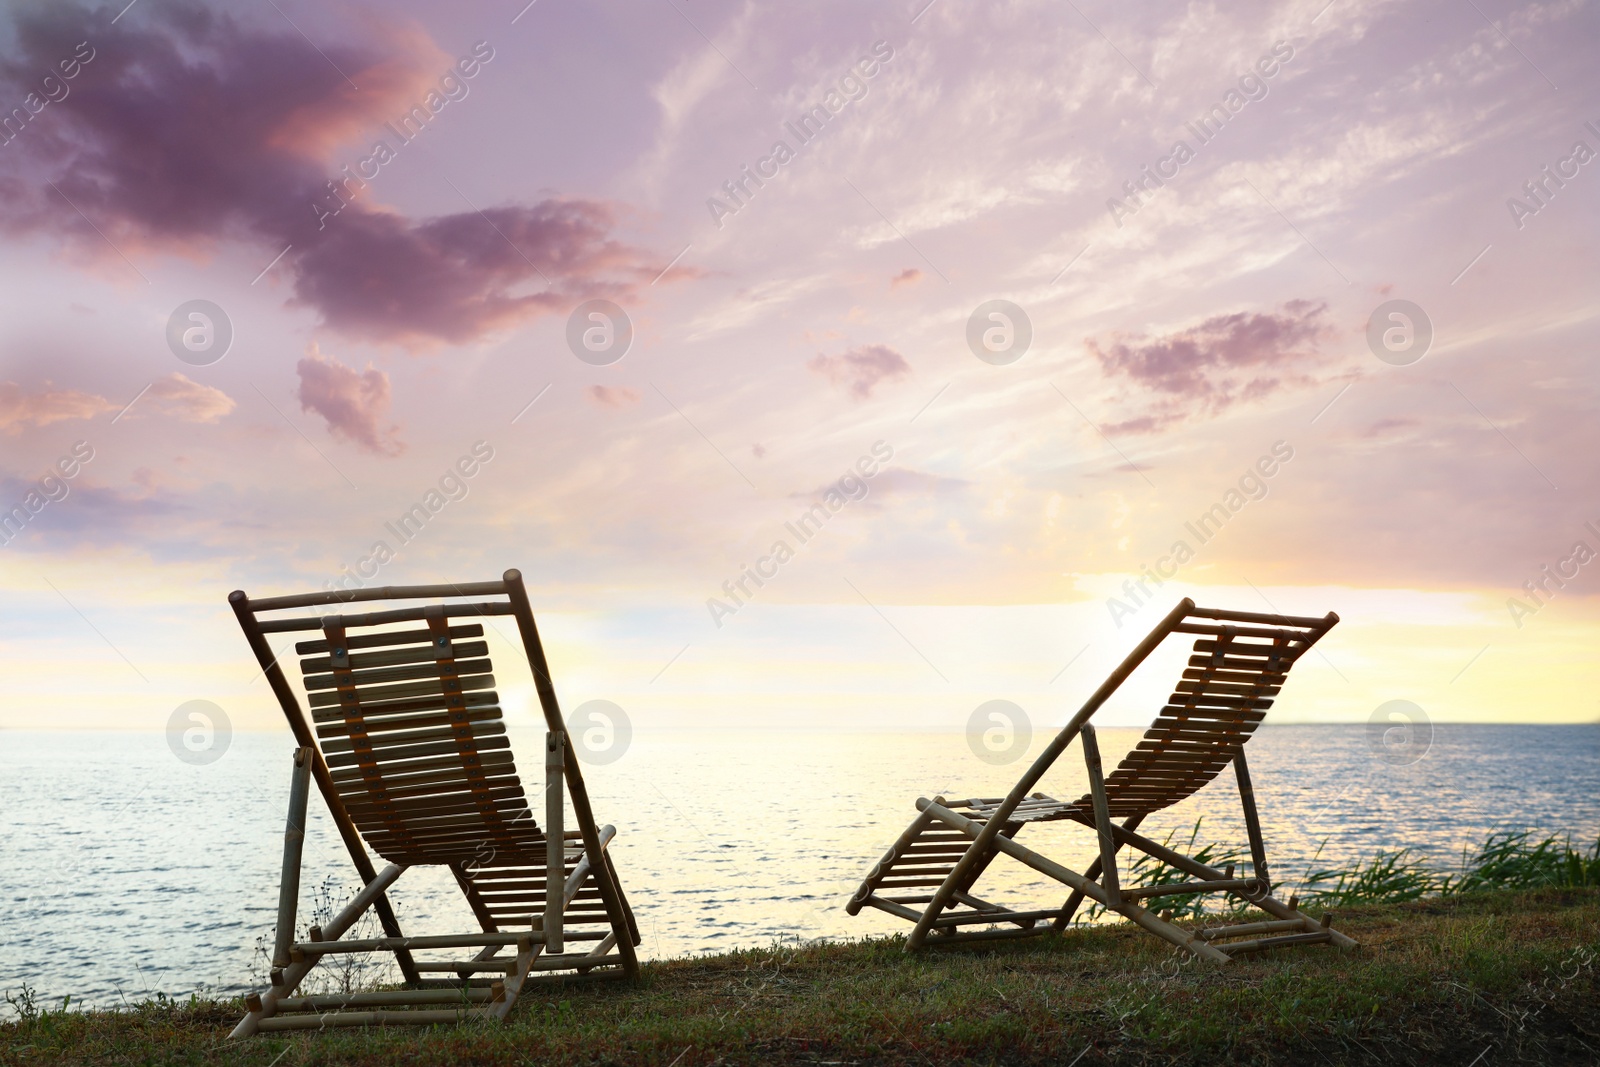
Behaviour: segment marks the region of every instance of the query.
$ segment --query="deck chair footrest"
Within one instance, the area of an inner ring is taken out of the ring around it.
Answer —
[[[259,1020],[255,1026],[260,1032],[271,1032],[297,1030],[319,1030],[331,1027],[366,1027],[370,1026],[459,1024],[473,1018],[484,1018],[484,1012],[479,1009],[433,1010],[353,1012],[332,1012],[324,1014],[276,1015]]]
[[[1204,928],[1198,931],[1196,936],[1206,941],[1295,931],[1306,932],[1306,921],[1301,919],[1258,922],[1219,927]]]
[[[1299,934],[1232,943],[1220,946],[1230,956],[1246,953],[1296,945],[1305,945],[1332,942],[1332,932],[1324,930],[1314,933]]]
[[[462,935],[442,935],[295,943],[292,950],[305,955],[320,955],[334,953],[349,953],[406,949],[416,950],[500,946],[515,946],[524,940],[534,943],[542,943],[545,935],[537,931],[517,933],[485,933]]]
[[[1124,900],[1133,900],[1166,895],[1225,891],[1252,894],[1261,890],[1261,883],[1256,879],[1224,879],[1160,885],[1122,890]]]
[[[495,999],[494,989],[486,985],[481,987],[463,988],[418,989],[352,994],[336,994],[286,998],[278,1002],[277,1011],[286,1013],[340,1011],[352,1008],[397,1006],[401,1007],[426,1004],[441,1005],[459,1004],[464,1001],[482,1003]]]
[[[1002,911],[946,914],[935,921],[935,928],[980,924],[1025,923],[1031,925],[1042,920],[1052,920],[1062,915],[1062,910],[1057,908],[1016,912],[1001,910]]]

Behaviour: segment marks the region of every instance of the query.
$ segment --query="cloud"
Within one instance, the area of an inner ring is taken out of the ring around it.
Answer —
[[[939,475],[907,468],[893,468],[882,471],[873,481],[874,491],[882,495],[909,494],[936,494],[965,489],[973,484],[970,480]]]
[[[881,505],[886,497],[937,496],[966,489],[972,485],[970,481],[907,468],[885,468],[866,481],[868,488],[868,498],[874,507]],[[796,499],[814,499],[841,487],[837,480],[805,492],[790,493],[790,497]]]
[[[923,272],[917,268],[907,268],[891,279],[890,285],[891,291],[903,285],[916,284],[923,276]]]
[[[1322,360],[1317,343],[1332,333],[1325,321],[1327,303],[1293,299],[1274,313],[1236,313],[1214,316],[1188,328],[1160,336],[1115,334],[1105,341],[1089,337],[1084,343],[1108,377],[1127,379],[1149,391],[1141,397],[1148,409],[1106,428],[1111,432],[1150,433],[1190,418],[1220,413],[1236,404],[1262,398],[1285,387],[1312,385],[1320,379],[1308,371]]]
[[[0,382],[0,431],[15,436],[25,428],[45,426],[56,422],[90,418],[105,412],[118,410],[118,406],[103,397],[70,389],[56,389],[47,381],[40,392],[26,393],[17,382]]]
[[[154,401],[156,410],[188,422],[215,423],[235,408],[236,402],[221,390],[192,381],[180,373],[174,373],[152,384],[145,397]]]
[[[618,409],[635,405],[639,402],[641,395],[639,391],[628,387],[610,387],[603,385],[592,385],[586,392],[589,398],[599,406]]]
[[[64,237],[81,256],[109,256],[90,219],[123,249],[149,248],[188,255],[208,253],[219,240],[250,242],[269,257],[292,245],[280,268],[292,278],[293,302],[318,312],[327,326],[364,339],[419,345],[466,341],[594,296],[625,298],[659,273],[662,259],[613,238],[620,209],[600,201],[552,197],[531,206],[510,205],[417,219],[369,208],[363,173],[377,186],[385,180],[372,142],[344,148],[358,133],[377,138],[397,157],[408,144],[387,125],[422,105],[452,60],[418,30],[372,30],[372,40],[327,45],[325,56],[296,33],[259,30],[198,6],[160,6],[100,31],[65,103],[38,114],[17,136],[28,152],[0,150],[0,227],[14,234],[44,233]],[[0,59],[0,92],[20,100],[39,72],[72,55],[85,26],[109,23],[75,4],[31,8],[15,15],[16,54]],[[444,107],[472,107],[433,94],[441,110],[420,109],[429,122],[451,121]],[[334,216],[330,177],[349,202]],[[357,94],[338,70],[362,87]]]
[[[908,375],[912,368],[895,349],[881,344],[856,346],[837,356],[817,355],[806,364],[811,370],[827,378],[833,385],[847,385],[851,393],[861,400],[870,397],[874,389],[882,382],[897,380]]]
[[[303,411],[316,413],[326,421],[330,433],[379,455],[399,455],[406,447],[398,438],[399,426],[380,427],[380,423],[387,417],[391,401],[389,375],[368,365],[365,371],[360,372],[322,355],[314,343],[308,349],[308,356],[297,363],[300,384],[297,395]]]

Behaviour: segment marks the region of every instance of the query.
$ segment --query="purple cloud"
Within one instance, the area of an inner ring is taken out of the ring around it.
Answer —
[[[88,419],[105,412],[117,410],[117,406],[102,397],[72,389],[58,389],[47,381],[39,391],[27,392],[15,381],[0,382],[0,430],[14,437],[24,429],[45,426],[55,422]]]
[[[398,425],[383,427],[379,424],[387,417],[391,401],[389,376],[370,365],[361,373],[321,354],[314,344],[296,367],[301,382],[297,393],[303,411],[316,413],[323,418],[332,434],[377,454],[395,456],[404,451],[404,444],[398,438]]]
[[[874,389],[883,382],[897,380],[908,375],[912,369],[905,359],[894,349],[882,344],[872,344],[852,348],[837,356],[827,356],[820,353],[807,363],[808,368],[825,377],[833,384],[847,386],[852,394],[861,399],[870,397]]]
[[[1107,427],[1110,432],[1151,433],[1195,416],[1216,414],[1238,403],[1261,398],[1284,387],[1311,385],[1319,379],[1308,371],[1323,358],[1316,345],[1332,332],[1324,320],[1327,303],[1296,299],[1283,305],[1277,313],[1236,313],[1210,317],[1196,325],[1158,337],[1116,334],[1106,341],[1090,338],[1084,342],[1108,376],[1125,378],[1151,391],[1146,410]]]
[[[586,395],[598,406],[616,409],[637,405],[642,397],[638,390],[623,386],[613,387],[602,385],[592,385],[586,391]]]
[[[660,260],[611,237],[619,209],[599,201],[559,198],[416,220],[366,207],[365,182],[345,163],[370,157],[377,145],[335,153],[358,137],[402,154],[408,141],[389,124],[414,112],[438,121],[422,102],[444,99],[435,89],[454,61],[418,30],[383,31],[383,40],[326,45],[326,58],[296,33],[263,31],[197,6],[160,6],[111,26],[111,11],[68,4],[28,9],[15,15],[16,51],[0,60],[0,92],[20,102],[40,78],[89,38],[93,58],[81,64],[62,102],[13,124],[0,144],[0,227],[13,234],[45,233],[65,238],[81,254],[111,256],[99,230],[120,247],[205,255],[222,239],[258,245],[263,262],[292,245],[278,269],[292,277],[293,302],[313,309],[334,329],[363,338],[417,345],[462,342],[593,296],[626,297],[660,271]]]

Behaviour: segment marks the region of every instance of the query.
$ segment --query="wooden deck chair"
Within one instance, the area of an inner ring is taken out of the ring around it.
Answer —
[[[637,927],[606,851],[615,829],[596,824],[572,744],[567,737],[522,577],[510,569],[501,581],[453,585],[390,587],[252,599],[238,590],[228,599],[299,744],[294,756],[270,988],[247,998],[248,1013],[232,1033],[405,1023],[427,1024],[506,1017],[534,971],[637,975]],[[511,756],[481,622],[466,620],[512,616],[528,661],[546,724],[543,828],[538,824]],[[314,778],[364,886],[338,915],[302,942],[294,937],[309,782]],[[449,866],[480,929],[465,935],[403,936],[385,892],[410,866]],[[295,994],[320,961],[332,953],[392,951],[407,986],[400,990],[324,996]],[[296,644],[309,718],[269,642],[269,634],[315,631],[318,638]],[[358,601],[409,601],[411,605],[357,614],[280,614]],[[384,936],[364,939],[342,938],[370,908],[375,912]],[[390,863],[378,871],[367,853],[368,845]],[[570,800],[577,827],[566,830],[565,800]],[[444,960],[419,958],[423,952],[445,952]]]
[[[1349,949],[1357,943],[1328,924],[1300,914],[1294,897],[1287,904],[1273,896],[1270,870],[1243,748],[1278,693],[1295,661],[1336,623],[1339,617],[1307,618],[1198,608],[1187,597],[1142,641],[1053,740],[1006,797],[949,801],[942,797],[918,799],[919,815],[873,868],[846,907],[851,915],[868,905],[916,923],[906,948],[1062,932],[1087,898],[1201,958],[1221,963],[1243,953],[1291,945],[1330,943]],[[1231,763],[1234,767],[1252,859],[1250,877],[1235,877],[1232,865],[1220,871],[1135,832],[1145,817],[1190,796],[1220,774]],[[1091,717],[1165,638],[1174,633],[1199,635],[1181,680],[1145,736],[1108,777],[1104,777]],[[1024,910],[1007,908],[976,896],[973,888],[994,859],[1003,854],[1067,886],[1072,893],[1060,907]],[[1143,905],[1162,894],[1229,893],[1267,914],[1268,920],[1185,931]],[[1018,832],[1029,823],[1067,820],[1096,830],[1100,857],[1082,874],[1017,843]],[[1076,738],[1081,738],[1090,792],[1066,803],[1031,791]],[[1192,877],[1180,884],[1123,889],[1118,882],[1117,852],[1126,845]]]

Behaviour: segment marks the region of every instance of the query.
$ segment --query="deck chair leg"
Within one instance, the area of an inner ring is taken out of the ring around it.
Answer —
[[[547,661],[521,574],[509,569],[504,576],[505,590],[518,626],[548,730],[563,737],[564,782],[587,854],[598,857],[601,852],[599,834],[578,760],[570,738],[566,736]],[[596,887],[614,931],[629,931],[628,918],[609,864],[600,861],[594,871]],[[638,978],[639,965],[632,936],[618,936],[617,946],[628,978]]]
[[[1264,839],[1262,833],[1251,780],[1243,750],[1239,749],[1233,760],[1244,818],[1250,846],[1255,877],[1261,882],[1264,893],[1270,891],[1272,885],[1268,869]]]
[[[277,922],[271,966],[279,972],[291,964],[290,950],[294,940],[310,782],[312,748],[300,747],[294,753],[288,816],[285,831]]]
[[[1113,903],[1102,886],[1080,874],[1021,845],[1012,839],[1001,835],[991,839],[997,849],[1040,873],[1081,891],[1156,935],[1209,961],[1227,962],[1229,957],[1200,939],[1161,919],[1148,910],[1132,902]],[[923,810],[932,812],[936,818],[980,841],[984,825],[940,805],[919,799],[919,806],[926,804]]]
[[[638,978],[640,970],[629,920],[611,864],[607,862],[599,836],[593,825],[592,818],[581,823],[586,854],[597,857],[592,864],[592,877],[613,930],[619,932],[617,947],[622,959],[625,972],[630,979]],[[630,936],[619,936],[625,933]]]
[[[1114,837],[1103,777],[1103,770],[1094,727],[1085,723],[1080,734],[1082,743],[1100,849],[1100,859],[1102,884],[1108,900],[1119,907],[1123,900],[1119,883],[1116,859],[1117,844]]]
[[[1051,925],[1055,931],[1064,931],[1071,922],[1085,898],[1084,892],[1075,889],[1064,904],[1061,913]],[[1103,861],[1097,858],[1085,872],[1085,877],[1094,881],[1099,878]],[[1122,824],[1123,830],[1135,830],[1143,820],[1145,813],[1140,813],[1131,817]],[[1118,839],[1114,844],[1120,850],[1122,842]]]
[[[537,944],[530,938],[524,938],[518,941],[516,962],[514,968],[507,976],[502,986],[503,992],[500,999],[488,1007],[487,1014],[495,1019],[504,1020],[510,1013],[526,981],[535,959],[543,946]]]
[[[1201,879],[1214,880],[1223,878],[1226,873],[1210,867],[1130,830],[1116,828],[1114,832],[1119,839],[1167,864]],[[1314,920],[1273,897],[1268,892],[1256,897],[1246,897],[1253,906],[1282,920],[1299,921],[1307,932],[1317,932],[1323,928]],[[1332,944],[1342,948],[1357,948],[1357,942],[1337,930],[1330,930]]]
[[[563,782],[564,764],[563,755],[565,736],[563,731],[547,731],[545,766],[546,777],[545,796],[546,882],[544,924],[545,950],[553,955],[564,952],[563,926],[565,871],[564,800]]]
[[[274,1014],[279,1001],[290,996],[321,959],[321,955],[311,955],[298,962],[293,962],[279,974],[279,979],[268,991],[256,998],[246,998],[253,1002],[251,1009],[230,1034],[230,1039],[250,1036],[258,1031],[261,1020]],[[362,888],[352,899],[348,905],[323,928],[321,941],[337,941],[369,908],[374,908],[386,891],[407,868],[397,864],[390,864]]]
[[[633,945],[637,946],[643,942],[634,913],[629,903],[621,881],[607,851],[604,858],[604,862],[615,889],[627,922],[627,929]]]
[[[449,867],[469,906],[484,932],[498,932],[499,927],[489,910],[488,905],[471,880],[463,863],[454,861]]]

